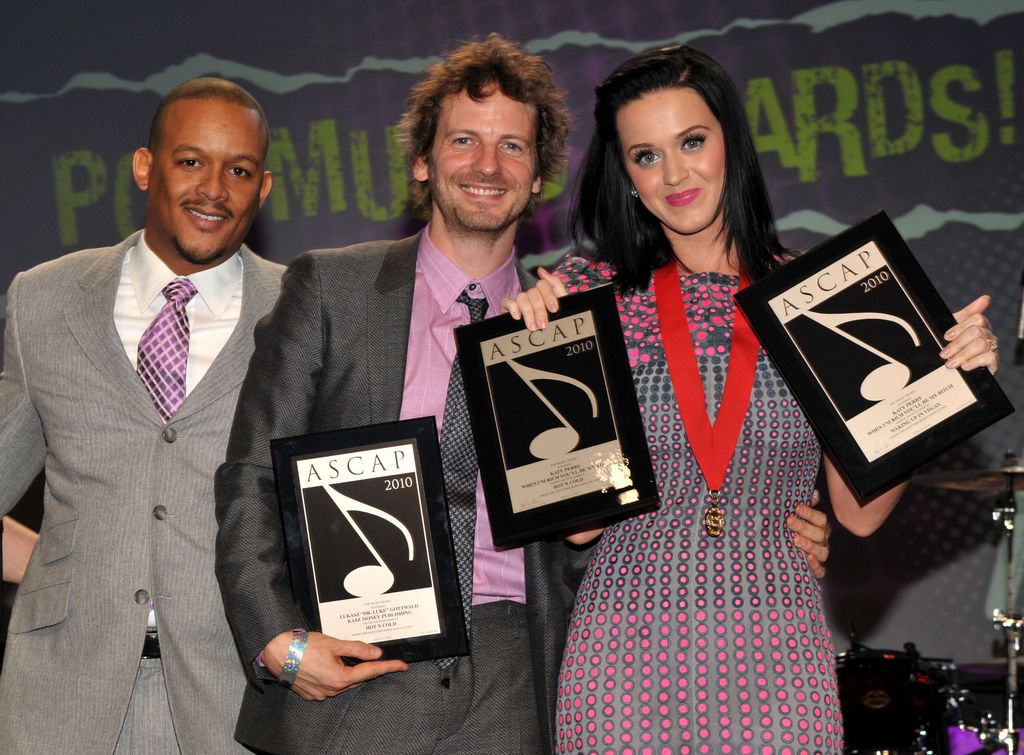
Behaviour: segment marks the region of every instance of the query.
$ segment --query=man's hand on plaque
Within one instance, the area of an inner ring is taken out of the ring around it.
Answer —
[[[384,674],[408,670],[408,664],[399,660],[378,660],[382,654],[381,648],[363,642],[340,640],[318,632],[309,632],[308,637],[295,678],[291,685],[292,689],[304,699],[310,701],[327,699]],[[267,644],[262,653],[264,665],[280,679],[294,634],[289,630],[277,636]],[[364,661],[355,665],[346,664],[344,658]]]

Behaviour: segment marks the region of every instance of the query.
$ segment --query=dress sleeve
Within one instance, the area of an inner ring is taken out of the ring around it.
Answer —
[[[563,282],[570,293],[587,290],[591,288],[613,282],[613,271],[606,263],[594,262],[578,256],[568,256],[560,263],[554,272]]]

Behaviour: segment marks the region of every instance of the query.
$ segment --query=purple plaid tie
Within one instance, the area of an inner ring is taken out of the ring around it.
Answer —
[[[138,347],[138,364],[137,371],[156,408],[166,423],[173,417],[184,400],[186,393],[186,376],[190,331],[190,326],[185,310],[186,305],[197,293],[195,286],[188,278],[175,278],[161,290],[167,301],[143,334]]]

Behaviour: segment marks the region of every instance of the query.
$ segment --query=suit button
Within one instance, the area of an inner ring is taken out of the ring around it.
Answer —
[[[161,436],[164,441],[168,443],[174,443],[177,437],[177,433],[176,429],[172,426],[166,426],[162,431]]]
[[[150,597],[149,592],[143,589],[139,589],[134,595],[134,599],[137,604],[142,605],[148,604]]]
[[[156,519],[162,521],[166,518],[167,514],[167,508],[163,505],[157,505],[153,510],[153,514]]]

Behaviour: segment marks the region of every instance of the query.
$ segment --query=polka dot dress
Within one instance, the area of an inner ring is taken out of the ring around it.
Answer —
[[[784,522],[797,503],[810,501],[821,453],[809,423],[764,352],[760,353],[751,401],[721,496],[726,528],[720,538],[707,537],[703,525],[708,489],[686,440],[664,353],[654,294],[649,292],[619,298],[620,315],[661,498],[658,510],[613,525],[605,531],[577,596],[559,678],[557,747],[559,753],[728,754],[840,753],[842,736],[832,642],[825,624],[821,590]],[[712,419],[724,390],[737,277],[711,273],[680,278]],[[560,271],[573,291],[610,281],[609,268],[570,259]]]

